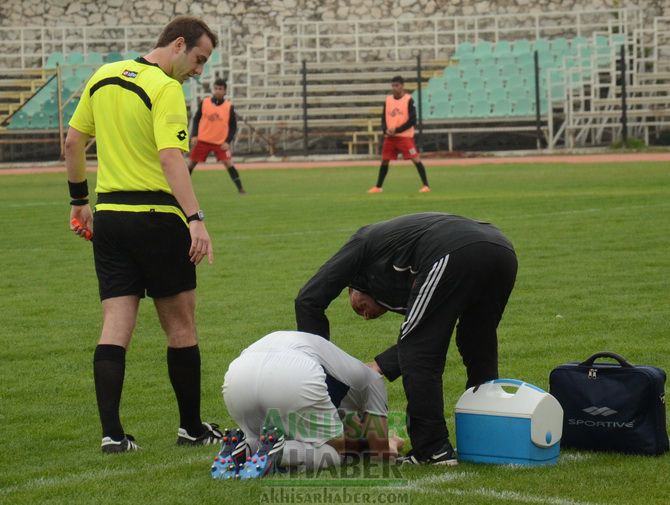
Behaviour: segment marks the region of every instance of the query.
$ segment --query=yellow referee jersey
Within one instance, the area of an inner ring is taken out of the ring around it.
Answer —
[[[78,131],[96,137],[98,161],[98,169],[96,191],[99,196],[96,210],[168,211],[181,214],[163,172],[159,157],[159,151],[166,148],[176,148],[186,151],[190,150],[187,129],[188,122],[184,95],[181,85],[156,65],[140,58],[105,64],[97,70],[87,83],[75,112],[69,124]],[[151,201],[142,202],[143,197]]]

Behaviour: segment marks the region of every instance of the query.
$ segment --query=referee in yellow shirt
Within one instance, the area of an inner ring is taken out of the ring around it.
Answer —
[[[180,445],[204,445],[220,442],[222,435],[216,424],[202,422],[200,415],[200,357],[195,323],[196,279],[195,266],[205,257],[213,263],[212,246],[182,153],[189,150],[186,107],[181,82],[200,73],[218,41],[216,36],[201,19],[181,15],[165,26],[154,49],[143,57],[104,65],[90,78],[70,123],[65,148],[65,154],[71,200],[71,219],[76,218],[82,225],[71,225],[72,231],[84,237],[85,228],[93,230],[93,251],[103,313],[103,328],[94,355],[94,380],[102,430],[102,452],[109,453],[130,451],[138,448],[134,438],[125,432],[120,421],[119,409],[125,369],[125,356],[136,322],[140,299],[147,295],[153,299],[161,325],[168,338],[167,360],[169,376],[177,399],[180,419],[177,441]],[[91,212],[85,170],[85,147],[92,137],[96,137],[98,161],[95,214]]]

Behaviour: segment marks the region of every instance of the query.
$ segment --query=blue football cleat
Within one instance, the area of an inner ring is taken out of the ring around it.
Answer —
[[[263,428],[260,438],[260,447],[256,453],[247,459],[247,460],[239,471],[239,478],[244,480],[261,478],[281,471],[279,467],[281,460],[285,443],[284,435],[275,428],[270,426]]]
[[[239,471],[247,458],[248,446],[244,432],[238,428],[231,430],[226,429],[222,438],[222,448],[215,458],[211,468],[211,476],[215,479],[228,480],[237,478]]]

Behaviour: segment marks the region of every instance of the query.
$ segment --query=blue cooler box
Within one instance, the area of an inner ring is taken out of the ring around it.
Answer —
[[[559,403],[553,396],[536,386],[512,379],[499,379],[482,384],[476,391],[471,387],[460,398],[455,407],[455,418],[458,460],[480,463],[531,465],[555,464],[558,460],[563,422],[563,410]],[[512,386],[517,388],[514,393],[507,393],[502,386]]]

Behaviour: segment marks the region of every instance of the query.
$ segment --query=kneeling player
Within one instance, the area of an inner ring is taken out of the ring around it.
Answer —
[[[229,366],[223,387],[224,401],[231,416],[240,428],[225,431],[223,448],[211,468],[214,478],[256,478],[275,472],[278,466],[316,469],[340,464],[342,455],[349,452],[364,452],[374,458],[388,459],[396,457],[403,441],[395,436],[389,439],[387,421],[387,397],[383,378],[364,364],[321,337],[297,331],[280,331],[269,334],[246,349]],[[247,458],[247,446],[253,455]]]

